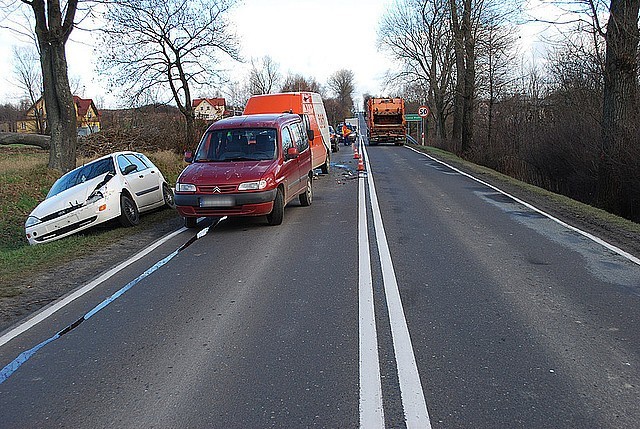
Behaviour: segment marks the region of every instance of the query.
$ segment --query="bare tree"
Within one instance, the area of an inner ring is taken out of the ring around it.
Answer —
[[[222,80],[222,73],[217,62],[220,53],[238,60],[238,41],[232,33],[227,15],[236,0],[111,0],[105,15],[108,25],[103,29],[104,37],[102,60],[103,69],[111,74],[113,84],[129,95],[132,103],[137,104],[151,93],[169,91],[171,97],[186,120],[185,132],[187,145],[192,145],[196,141],[194,108],[192,104],[192,92],[197,88],[208,87]]]
[[[378,42],[381,47],[389,52],[401,65],[402,69],[390,78],[390,83],[399,83],[401,87],[418,85],[427,88],[428,102],[435,121],[437,137],[447,139],[446,119],[449,113],[451,102],[450,98],[453,66],[452,47],[447,0],[402,0],[395,3],[381,19],[378,32]]]
[[[478,48],[478,67],[477,92],[486,102],[487,113],[486,122],[487,137],[486,142],[491,146],[494,135],[494,117],[497,103],[500,98],[506,98],[515,92],[515,84],[519,77],[515,67],[517,48],[517,33],[509,21],[510,16],[513,11],[500,7],[483,16],[477,42]]]
[[[453,140],[460,140],[462,153],[468,152],[473,142],[473,128],[475,101],[476,79],[476,45],[480,19],[483,13],[484,5],[484,0],[449,0],[451,17],[451,26],[453,35],[456,70],[455,95],[454,99]]]
[[[585,54],[584,46],[588,46],[586,52],[590,60],[589,69],[581,69],[586,63],[574,59],[569,80],[599,86],[600,82],[594,71],[601,67],[602,102],[601,131],[596,197],[596,204],[621,215],[632,216],[639,205],[640,194],[639,175],[640,142],[638,136],[638,50],[640,37],[638,27],[640,0],[577,0],[573,2],[552,2],[567,13],[561,18],[552,22],[576,34],[583,34],[592,39],[592,43],[586,44],[580,39],[580,43],[572,46],[572,53]],[[607,25],[602,25],[601,20],[608,15]],[[560,58],[566,65],[566,56]]]
[[[231,81],[224,86],[223,91],[228,109],[232,110],[234,115],[241,113],[248,100],[252,94],[250,90],[250,84],[246,82]]]
[[[638,139],[638,49],[639,37],[638,24],[640,0],[611,0],[609,18],[606,31],[606,53],[604,79],[601,162],[599,170],[598,187],[598,198],[600,203],[618,213],[626,214],[623,201],[626,192],[623,175],[618,169],[618,163],[625,161],[630,151],[629,144],[638,145]]]
[[[320,84],[312,77],[305,77],[299,74],[289,74],[285,80],[281,89],[281,92],[295,92],[306,91],[311,92],[322,93],[322,89]]]
[[[345,118],[344,113],[342,110],[342,106],[337,98],[327,98],[323,100],[325,109],[329,123],[335,125],[339,122]]]
[[[340,106],[340,112],[342,117],[350,117],[354,105],[353,98],[353,93],[355,90],[355,78],[354,74],[351,70],[343,69],[334,73],[329,77],[327,85],[334,94]]]
[[[78,75],[70,75],[69,78],[70,88],[72,95],[76,95],[82,97],[84,97],[84,92],[85,86],[83,82],[82,77]]]
[[[36,102],[41,98],[43,93],[42,86],[42,73],[39,61],[39,55],[34,47],[13,47],[13,61],[16,86],[22,90],[28,99],[31,107],[34,106],[34,116],[36,123],[36,130],[38,134],[45,134],[45,127],[43,121],[43,112],[35,106]]]
[[[16,123],[21,113],[20,109],[16,106],[6,103],[0,106],[0,124],[5,123],[5,127],[3,127],[5,132],[16,132]]]
[[[65,47],[71,33],[74,28],[79,0],[20,0],[20,2],[6,0],[1,2],[5,16],[9,15],[13,16],[19,12],[19,5],[28,6],[32,13],[30,19],[34,20],[35,38],[40,56],[40,65],[42,73],[42,83],[47,114],[47,125],[51,135],[51,141],[49,155],[49,167],[65,172],[75,168],[77,139],[76,116],[75,107],[69,85]],[[15,31],[28,37],[32,37],[29,25],[18,19],[9,25]]]
[[[270,94],[282,80],[282,76],[279,70],[279,65],[270,56],[265,56],[260,59],[251,59],[251,69],[249,79],[250,89],[251,95]]]

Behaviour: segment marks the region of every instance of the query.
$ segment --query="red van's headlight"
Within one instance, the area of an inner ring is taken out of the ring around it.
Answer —
[[[176,183],[176,191],[179,192],[196,192],[196,187],[194,184],[182,183],[178,183],[180,182]]]
[[[263,179],[259,181],[254,181],[241,183],[238,187],[239,192],[240,191],[255,190],[260,190],[265,189],[267,185],[267,181]]]

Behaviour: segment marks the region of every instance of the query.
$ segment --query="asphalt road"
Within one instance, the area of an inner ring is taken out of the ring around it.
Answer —
[[[384,145],[365,147],[368,173],[357,179],[352,149],[344,146],[333,157],[333,171],[315,180],[313,206],[288,205],[282,226],[268,227],[263,219],[225,220],[211,225],[207,233],[169,259],[164,259],[195,235],[184,231],[42,322],[0,347],[0,368],[7,364],[78,320],[125,285],[130,288],[73,329],[39,349],[0,384],[0,428],[70,427],[249,428],[330,427],[546,428],[569,427],[640,428],[640,334],[640,266],[495,191],[409,148]],[[162,259],[164,264],[135,284],[129,283]]]

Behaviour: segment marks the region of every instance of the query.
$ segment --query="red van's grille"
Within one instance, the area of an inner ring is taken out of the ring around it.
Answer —
[[[198,186],[198,191],[203,194],[232,193],[236,191],[237,185],[212,185],[210,186]]]

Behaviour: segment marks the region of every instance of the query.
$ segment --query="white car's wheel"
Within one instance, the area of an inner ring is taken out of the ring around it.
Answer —
[[[167,184],[163,184],[163,197],[165,206],[168,208],[174,209],[176,207],[174,197],[173,191],[171,189]]]
[[[134,201],[126,194],[122,194],[120,198],[121,213],[119,219],[122,226],[127,227],[136,226],[139,222],[139,212],[137,207]]]

